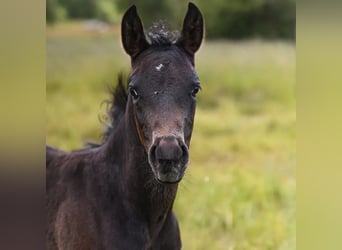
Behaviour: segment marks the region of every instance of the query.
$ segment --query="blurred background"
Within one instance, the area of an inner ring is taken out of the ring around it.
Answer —
[[[235,250],[296,249],[296,212],[295,208],[296,186],[295,174],[296,158],[296,102],[294,93],[296,66],[295,29],[295,0],[199,0],[194,2],[204,14],[206,29],[206,39],[196,57],[196,66],[203,88],[199,94],[193,135],[190,150],[191,161],[185,179],[181,182],[175,206],[181,229],[184,249],[220,249]],[[104,120],[106,108],[101,101],[110,98],[106,87],[116,84],[117,72],[122,71],[129,73],[131,61],[122,49],[120,38],[120,23],[123,12],[134,2],[146,28],[159,19],[168,20],[171,29],[180,29],[189,1],[179,0],[150,0],[138,1],[116,0],[46,0],[46,143],[66,150],[81,148],[86,141],[100,141],[103,125],[99,120]]]

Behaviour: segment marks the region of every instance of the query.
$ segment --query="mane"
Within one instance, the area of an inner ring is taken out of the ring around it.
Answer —
[[[124,115],[127,101],[128,97],[127,90],[127,81],[125,76],[121,71],[118,75],[117,84],[115,87],[109,87],[109,90],[111,97],[110,99],[105,101],[107,105],[107,113],[105,116],[105,122],[101,121],[105,124],[105,130],[102,136],[102,141],[105,142],[113,131],[117,128],[119,122]]]

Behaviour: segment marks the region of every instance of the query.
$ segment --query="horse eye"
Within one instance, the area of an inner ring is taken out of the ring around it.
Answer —
[[[139,96],[137,92],[134,88],[130,88],[130,91],[129,89],[131,96],[132,96],[134,100],[136,100],[140,97]]]
[[[200,89],[200,87],[195,87],[192,91],[191,93],[192,97],[196,97],[196,96],[198,93]]]

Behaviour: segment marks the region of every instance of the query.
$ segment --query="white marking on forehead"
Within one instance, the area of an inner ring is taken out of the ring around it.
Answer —
[[[155,67],[157,71],[160,71],[162,68],[163,67],[165,66],[163,64],[159,64],[159,65]]]

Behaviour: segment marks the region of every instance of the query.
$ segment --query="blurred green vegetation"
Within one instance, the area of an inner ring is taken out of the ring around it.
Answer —
[[[273,38],[280,38],[295,39],[295,21],[296,13],[295,0],[213,0],[209,1],[205,0],[194,0],[193,2],[200,8],[204,15],[207,29],[206,38],[227,38],[236,39],[256,37]],[[67,19],[86,19],[94,18],[112,23],[118,23],[123,12],[133,4],[136,4],[146,26],[151,26],[154,21],[161,19],[165,19],[170,22],[170,26],[176,29],[180,26],[185,12],[187,8],[188,0],[146,0],[142,1],[136,0],[46,0],[47,8],[46,17],[49,24]]]
[[[113,23],[118,22],[120,16],[117,10],[115,0],[46,0],[46,20],[48,24],[51,24],[68,19],[97,19],[108,22]]]
[[[196,67],[201,80],[202,90],[199,94],[193,134],[190,149],[190,164],[185,177],[181,183],[175,204],[175,208],[179,221],[185,250],[231,249],[238,250],[296,250],[295,204],[296,190],[295,172],[296,158],[296,118],[294,90],[295,78],[295,47],[292,42],[252,40],[240,42],[219,40],[221,41],[206,41],[198,53],[196,59]],[[128,56],[124,54],[120,44],[119,27],[113,27],[108,33],[92,33],[84,30],[82,21],[70,23],[59,23],[47,28],[46,138],[47,143],[65,150],[80,148],[87,141],[100,141],[103,125],[98,121],[105,113],[106,106],[100,103],[109,97],[106,86],[115,85],[117,73],[122,70],[129,73],[130,63]]]

